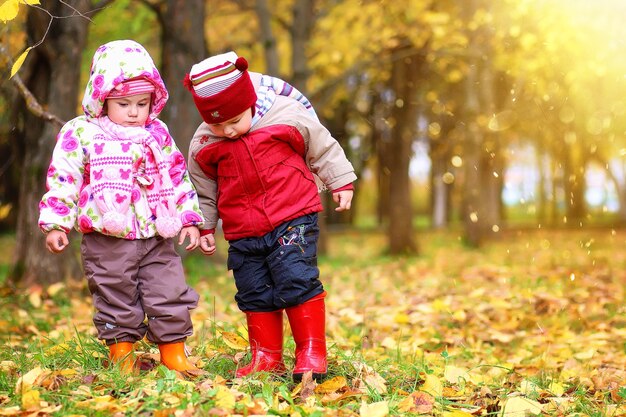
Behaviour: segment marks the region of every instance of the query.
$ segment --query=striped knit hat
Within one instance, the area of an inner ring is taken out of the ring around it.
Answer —
[[[131,96],[155,92],[155,88],[154,84],[145,78],[141,77],[128,80],[118,84],[111,90],[107,96],[107,98],[118,98]]]
[[[242,57],[238,57],[234,51],[208,58],[197,64],[193,65],[189,74],[185,77],[184,84],[192,94],[196,106],[203,120],[209,124],[221,123],[234,117],[253,107],[257,98],[254,88],[247,70],[249,63]]]

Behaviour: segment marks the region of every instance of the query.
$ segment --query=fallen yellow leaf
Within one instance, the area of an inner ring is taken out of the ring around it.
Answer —
[[[218,391],[215,396],[215,402],[217,407],[221,409],[228,410],[233,410],[235,406],[236,400],[234,393],[227,387],[222,385],[219,385],[214,388]]]
[[[468,373],[468,369],[459,367],[451,366],[446,366],[444,373],[445,380],[452,384],[458,384],[464,381],[469,381]]]
[[[588,350],[576,353],[574,355],[575,358],[581,360],[587,360],[591,359],[594,355],[595,353],[595,349],[592,348],[588,349]]]
[[[364,402],[361,404],[360,411],[360,417],[383,417],[389,415],[389,407],[387,401],[378,402],[369,404]]]
[[[248,342],[236,333],[228,332],[222,332],[222,336],[225,344],[231,348],[237,350],[246,350],[248,347]]]
[[[320,394],[335,392],[347,386],[347,382],[345,377],[341,376],[337,376],[329,380],[327,380],[315,387],[315,393]]]
[[[19,394],[29,391],[33,386],[41,374],[45,372],[41,367],[35,367],[17,380],[16,385],[15,392]]]
[[[66,287],[64,283],[58,282],[60,283],[54,283],[47,287],[47,292],[50,296],[54,296],[57,294]]]
[[[459,410],[454,410],[450,411],[444,411],[442,414],[443,417],[472,417],[473,415],[467,412]]]
[[[22,414],[22,409],[18,406],[15,406],[11,407],[0,409],[0,416],[16,416]]]
[[[22,409],[27,410],[35,410],[40,408],[40,396],[39,391],[30,389],[29,390],[22,392],[21,402],[22,406]]]
[[[61,343],[57,345],[55,345],[47,349],[47,353],[50,354],[61,354],[65,352],[69,351],[70,347],[67,343]]]
[[[424,392],[413,392],[408,396],[403,399],[398,405],[398,410],[402,412],[408,413],[412,413],[425,414],[431,413],[434,407],[435,399],[431,395]]]
[[[441,397],[443,392],[443,386],[440,380],[434,374],[429,374],[421,373],[420,376],[425,379],[424,384],[420,387],[420,391],[426,392],[434,397]]]
[[[543,406],[539,402],[520,396],[512,397],[507,399],[503,409],[503,416],[508,417],[526,417],[528,413],[536,415],[540,414],[543,410]]]
[[[30,303],[33,307],[37,308],[41,307],[42,303],[42,297],[41,299],[42,292],[42,288],[39,286],[33,286],[29,291],[28,299]],[[21,58],[21,63],[25,59],[25,55],[30,48],[28,48],[27,51],[22,54],[15,63],[13,67],[15,68]],[[14,71],[12,69],[11,76],[14,76]]]

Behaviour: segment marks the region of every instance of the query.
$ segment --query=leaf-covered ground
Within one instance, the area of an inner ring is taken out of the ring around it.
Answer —
[[[384,240],[379,234],[348,233],[333,235],[329,240],[330,255],[319,261],[327,292],[329,368],[329,379],[320,385],[307,379],[297,386],[288,379],[261,374],[253,378],[233,379],[234,369],[247,361],[244,320],[233,302],[234,287],[219,255],[214,264],[196,255],[185,260],[190,280],[201,295],[200,307],[193,312],[195,334],[188,342],[194,362],[206,372],[195,379],[184,378],[158,365],[158,350],[146,343],[137,344],[144,369],[138,376],[128,377],[104,365],[107,349],[94,338],[90,299],[83,286],[35,288],[18,295],[5,292],[0,305],[0,416],[94,415],[197,416],[377,416],[396,415],[457,416],[622,416],[626,414],[626,308],[623,301],[626,281],[626,231],[605,229],[592,231],[512,231],[479,251],[465,249],[453,233],[430,233],[419,235],[422,257],[394,258],[383,256]],[[293,362],[293,344],[286,326],[286,362]]]

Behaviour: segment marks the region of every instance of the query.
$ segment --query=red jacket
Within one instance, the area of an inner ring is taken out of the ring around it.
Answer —
[[[196,154],[195,159],[206,176],[217,182],[217,209],[223,224],[224,233],[227,240],[253,236],[262,236],[286,221],[308,214],[323,210],[314,177],[304,162],[305,153],[304,142],[296,127],[285,125],[274,125],[253,131],[235,140],[224,139],[204,147]]]
[[[203,234],[214,232],[220,218],[226,240],[232,240],[247,237],[258,237],[270,232],[282,223],[303,215],[321,211],[323,207],[319,196],[320,186],[335,191],[349,187],[356,178],[353,167],[347,159],[343,150],[327,129],[300,103],[292,98],[277,96],[271,107],[251,129],[247,134],[237,139],[230,139],[213,136],[207,124],[202,123],[198,128],[190,144],[188,167],[191,179],[197,191],[201,210],[205,219]],[[258,86],[261,75],[250,73],[253,82]]]

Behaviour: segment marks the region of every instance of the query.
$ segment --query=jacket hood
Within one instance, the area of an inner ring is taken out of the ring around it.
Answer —
[[[149,119],[151,121],[158,117],[168,98],[168,93],[164,83],[151,57],[142,45],[132,40],[118,40],[104,44],[97,49],[92,60],[89,80],[87,84],[82,102],[83,111],[87,117],[96,118],[102,115],[103,107],[108,94],[114,87],[123,82],[138,77],[143,77],[155,85]]]

